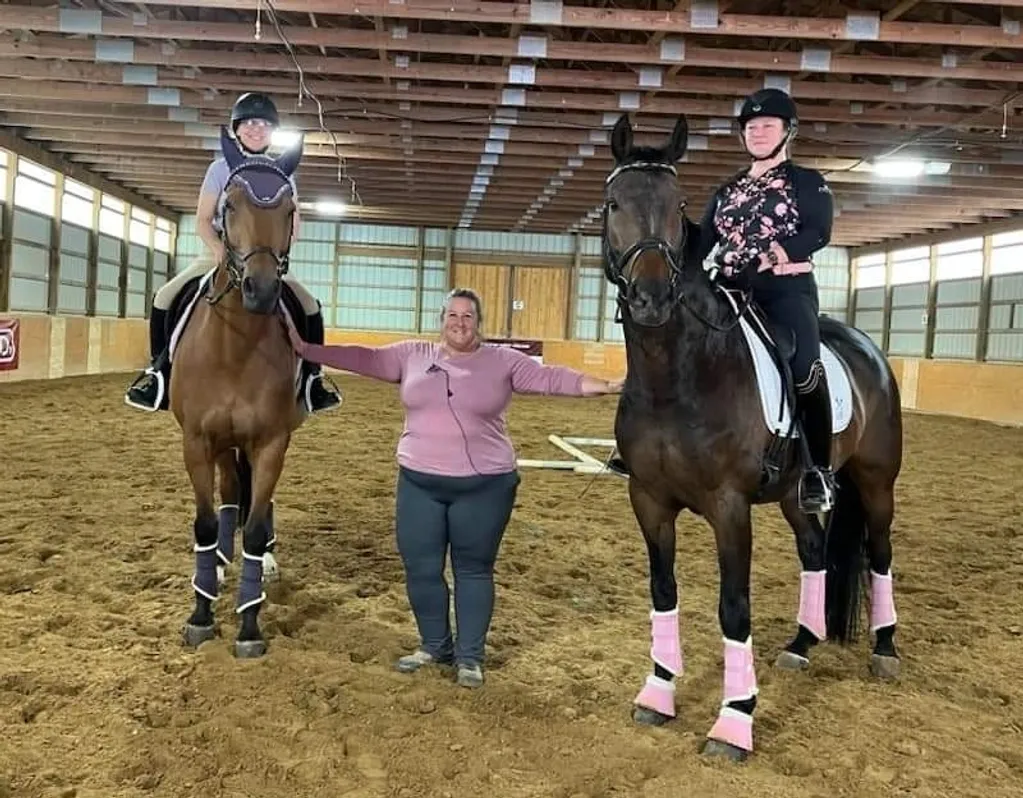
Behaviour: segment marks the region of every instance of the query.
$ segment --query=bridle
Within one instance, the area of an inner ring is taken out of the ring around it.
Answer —
[[[652,236],[642,238],[620,253],[611,246],[609,234],[609,213],[611,201],[606,193],[612,182],[621,174],[628,171],[665,172],[677,177],[678,172],[674,164],[654,161],[636,161],[618,165],[605,180],[605,200],[602,207],[602,250],[604,269],[607,279],[617,288],[615,323],[622,323],[624,311],[628,306],[627,294],[630,283],[626,275],[637,258],[644,252],[657,251],[668,265],[672,305],[685,305],[701,323],[717,331],[726,332],[736,326],[752,302],[752,293],[748,292],[742,307],[732,322],[724,326],[718,325],[702,316],[688,300],[682,286],[685,264],[685,249],[688,242],[688,227],[684,218],[678,242],[673,245],[662,237]]]
[[[657,251],[668,265],[673,304],[681,300],[682,295],[680,283],[683,275],[684,251],[687,241],[687,226],[682,223],[679,241],[673,246],[662,237],[652,236],[638,240],[623,252],[617,252],[610,243],[609,224],[610,198],[606,195],[602,208],[602,243],[604,270],[607,278],[617,289],[615,323],[622,321],[619,316],[626,301],[629,284],[626,274],[640,255],[648,251]],[[677,169],[673,164],[650,161],[637,161],[617,166],[605,180],[605,192],[619,175],[628,171],[666,172],[677,178]]]
[[[228,276],[227,284],[213,296],[205,296],[210,305],[216,304],[228,293],[241,285],[245,267],[249,260],[258,255],[268,255],[275,263],[278,280],[289,272],[293,211],[288,214],[288,237],[283,251],[278,251],[268,246],[259,246],[242,253],[231,243],[227,223],[230,206],[226,199],[227,189],[234,182],[240,183],[253,203],[261,208],[270,209],[278,207],[284,198],[292,194],[290,177],[272,162],[248,160],[231,171],[221,194],[220,227],[220,237],[225,247],[226,258],[223,264]],[[270,196],[257,196],[256,189],[246,174],[246,170],[281,180],[281,186]]]

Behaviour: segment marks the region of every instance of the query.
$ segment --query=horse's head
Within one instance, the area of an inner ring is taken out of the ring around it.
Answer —
[[[221,148],[231,173],[220,201],[223,237],[227,253],[225,266],[228,271],[231,286],[240,286],[243,306],[249,312],[268,314],[275,311],[281,288],[281,278],[288,270],[294,213],[296,209],[294,194],[290,179],[301,159],[303,143],[301,137],[297,144],[277,158],[258,155],[246,156],[225,129],[221,127]]]
[[[633,146],[633,131],[627,115],[623,115],[614,126],[611,138],[611,148],[615,166],[605,182],[604,220],[602,235],[605,273],[609,281],[618,286],[618,302],[627,306],[630,318],[636,323],[645,326],[660,326],[667,322],[678,299],[687,242],[687,221],[684,213],[685,199],[678,182],[675,164],[687,152],[688,126],[684,115],[679,116],[668,143],[661,148]]]

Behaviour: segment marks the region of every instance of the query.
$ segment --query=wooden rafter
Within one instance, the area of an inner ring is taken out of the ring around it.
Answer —
[[[129,190],[188,214],[234,96],[256,88],[273,95],[288,127],[306,132],[307,154],[298,176],[304,198],[348,199],[352,179],[359,189],[351,217],[370,220],[535,231],[595,230],[593,214],[609,164],[608,129],[623,111],[631,112],[640,137],[664,137],[680,111],[689,116],[692,146],[679,175],[697,214],[715,185],[744,163],[733,120],[740,99],[765,84],[786,86],[800,105],[801,125],[794,152],[801,161],[826,172],[840,209],[833,241],[852,246],[1013,217],[1023,211],[1023,34],[1023,0],[1006,3],[899,0],[870,15],[828,2],[804,3],[647,0],[563,4],[557,0],[509,3],[441,0],[263,0],[259,41],[255,40],[256,0],[229,0],[211,7],[190,0],[106,1],[72,10],[17,0],[0,6],[0,127]],[[868,171],[871,160],[891,153],[949,165],[945,173],[887,182]],[[308,96],[299,105],[296,60],[323,106],[327,135]],[[349,179],[338,185],[338,151]],[[295,55],[284,47],[271,12]]]

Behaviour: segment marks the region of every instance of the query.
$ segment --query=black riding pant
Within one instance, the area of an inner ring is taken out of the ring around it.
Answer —
[[[759,291],[755,291],[755,299],[772,324],[792,329],[795,337],[795,351],[791,361],[791,367],[797,393],[806,394],[813,392],[823,374],[823,366],[820,359],[819,302],[816,284],[810,274],[791,277],[774,277],[769,285]]]
[[[494,567],[501,541],[512,511],[520,479],[516,471],[502,474],[456,477],[428,474],[400,467],[396,494],[396,530],[397,546],[406,571],[407,593],[421,637],[421,648],[436,659],[472,666],[482,664],[487,633],[491,622],[494,600]],[[457,637],[453,640],[449,618],[449,589],[443,573],[449,549],[454,580],[454,603]]]

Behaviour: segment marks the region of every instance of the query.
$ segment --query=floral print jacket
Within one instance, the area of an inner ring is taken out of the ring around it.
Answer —
[[[779,277],[768,271],[757,272],[762,257],[776,241],[792,263],[810,262],[814,253],[827,245],[830,240],[833,216],[833,202],[831,192],[823,177],[817,170],[799,166],[785,160],[759,177],[750,177],[748,169],[743,170],[717,190],[709,203],[701,224],[701,262],[717,245],[720,250],[716,262],[736,267],[739,274],[728,268],[726,275],[753,287],[792,281],[792,277]]]

